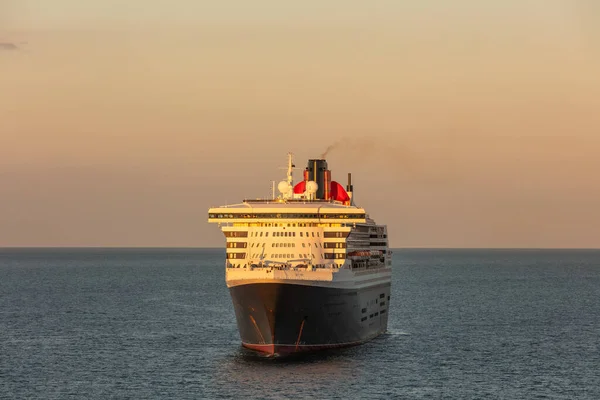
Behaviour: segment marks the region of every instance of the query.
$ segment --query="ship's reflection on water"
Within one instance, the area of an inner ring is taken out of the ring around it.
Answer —
[[[294,364],[317,363],[329,360],[341,359],[350,349],[337,349],[323,350],[316,352],[301,352],[293,354],[279,355],[280,354],[271,355],[267,355],[241,347],[240,346],[237,356],[247,362],[263,363],[268,362],[275,363]]]
[[[334,384],[349,383],[357,379],[361,374],[361,353],[365,353],[366,345],[343,349],[335,349],[311,353],[301,353],[293,355],[277,356],[268,356],[240,347],[225,355],[217,367],[220,384],[240,388],[244,395],[252,398],[264,396],[265,390],[272,394],[276,393],[275,388],[280,385],[285,386],[288,391],[291,387],[294,392],[318,397],[318,390]]]

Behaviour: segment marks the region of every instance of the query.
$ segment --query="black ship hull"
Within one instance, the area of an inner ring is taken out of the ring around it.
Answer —
[[[258,351],[269,354],[285,354],[356,345],[367,341],[385,332],[387,328],[390,282],[359,289],[345,289],[276,282],[260,282],[229,287],[236,315],[237,322],[243,346]]]

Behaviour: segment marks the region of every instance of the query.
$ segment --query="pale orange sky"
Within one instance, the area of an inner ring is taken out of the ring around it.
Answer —
[[[499,4],[476,1],[345,1],[304,2],[293,6],[265,0],[252,3],[230,0],[206,6],[191,0],[144,2],[90,1],[54,0],[18,0],[0,4],[0,42],[18,43],[19,51],[0,50],[0,246],[220,246],[225,242],[217,227],[206,223],[208,207],[270,194],[270,181],[282,179],[286,152],[293,151],[301,168],[309,157],[318,157],[330,143],[342,142],[328,159],[334,178],[344,182],[347,171],[353,172],[357,201],[379,222],[388,224],[392,247],[600,247],[600,8],[595,1],[506,1]]]

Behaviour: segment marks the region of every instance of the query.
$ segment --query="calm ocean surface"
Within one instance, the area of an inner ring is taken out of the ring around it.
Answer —
[[[224,250],[154,249],[0,249],[0,399],[58,399],[157,398],[174,399],[229,398],[508,399],[600,399],[600,251],[532,250],[395,250],[389,333],[365,345],[301,358],[265,358],[241,349],[231,302],[224,281]]]

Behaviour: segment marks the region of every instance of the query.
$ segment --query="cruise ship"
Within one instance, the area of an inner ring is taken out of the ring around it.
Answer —
[[[208,222],[218,224],[226,239],[226,283],[231,295],[242,345],[247,348],[270,355],[279,355],[355,345],[371,340],[387,330],[390,301],[392,251],[388,247],[387,226],[375,224],[363,208],[354,205],[352,178],[349,172],[346,188],[332,179],[326,159],[310,159],[303,173],[303,179],[296,184],[293,179],[293,155],[288,153],[287,178],[278,183],[279,196],[275,196],[274,183],[271,198],[261,199],[247,199],[238,204],[209,208]]]

